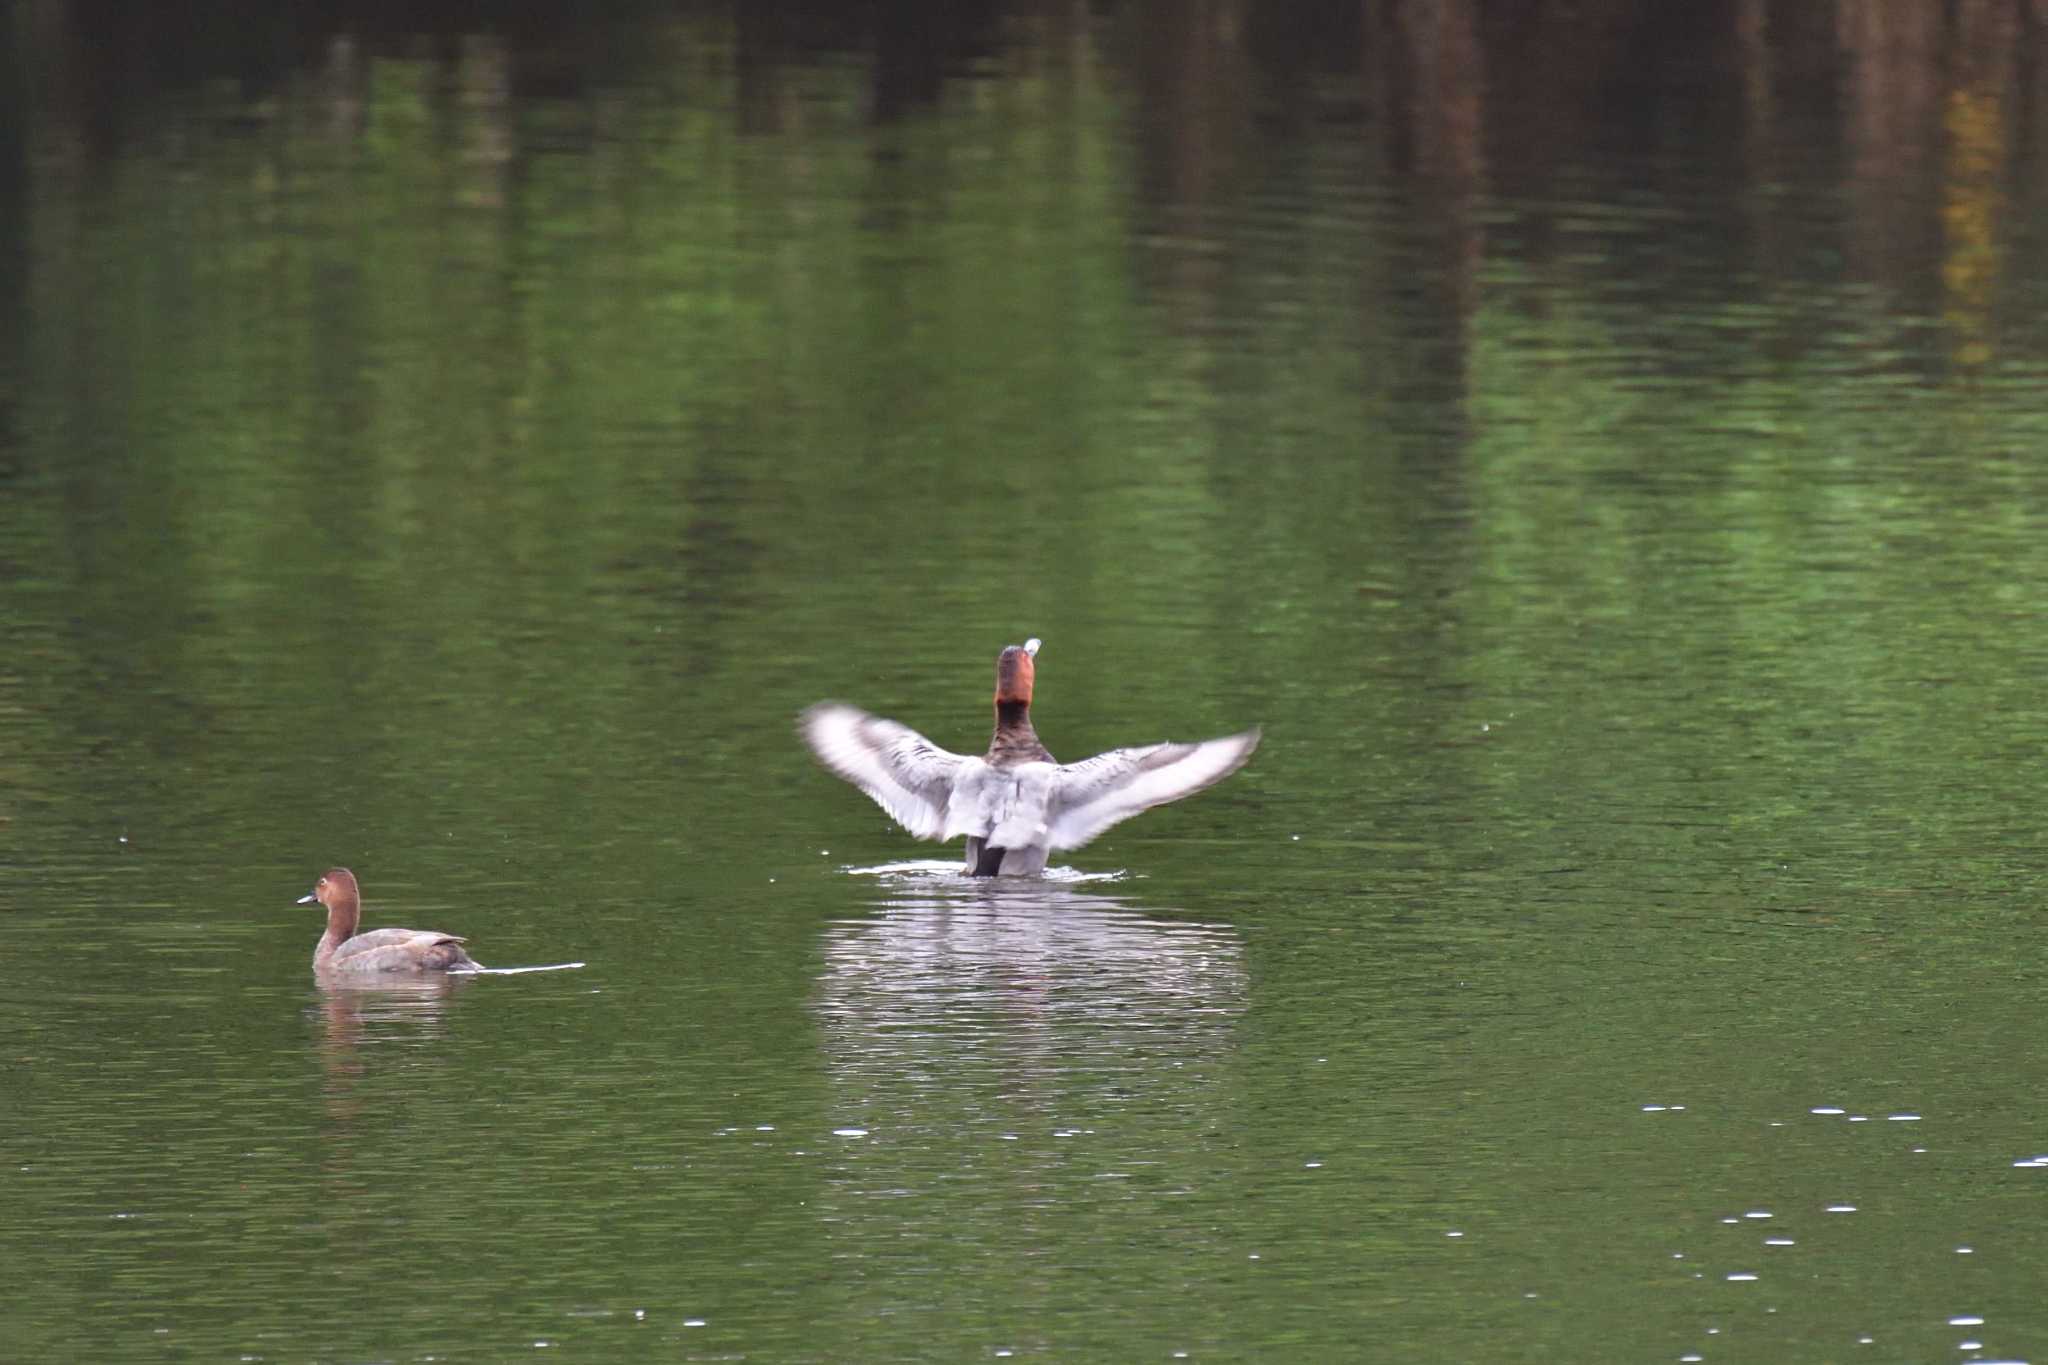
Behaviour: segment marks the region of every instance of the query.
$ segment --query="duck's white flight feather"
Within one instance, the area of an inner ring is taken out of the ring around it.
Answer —
[[[818,759],[835,773],[864,791],[913,836],[924,839],[951,837],[946,831],[948,805],[955,781],[963,765],[980,761],[944,751],[908,727],[842,703],[824,702],[804,710],[800,722],[801,732]]]
[[[1225,737],[1196,743],[1171,742],[1108,751],[1083,761],[1058,767],[1047,810],[1047,842],[1052,850],[1077,849],[1116,824],[1147,809],[1194,794],[1236,771],[1258,746],[1261,732],[1256,729]]]

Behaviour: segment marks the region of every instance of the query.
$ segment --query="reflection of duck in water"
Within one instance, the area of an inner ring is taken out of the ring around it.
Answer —
[[[1038,739],[1029,714],[1039,640],[1003,648],[997,663],[994,733],[987,754],[979,759],[947,752],[909,728],[841,703],[827,702],[809,707],[800,718],[800,730],[820,762],[867,793],[915,837],[945,841],[966,835],[965,871],[970,875],[1036,875],[1042,871],[1050,851],[1079,848],[1113,825],[1146,809],[1195,794],[1243,765],[1260,741],[1258,729],[1204,742],[1159,744],[1112,750],[1077,763],[1059,765]]]
[[[364,1071],[359,1051],[368,1034],[376,1041],[426,1041],[441,1038],[447,1031],[446,1013],[456,994],[465,989],[474,973],[321,974],[317,979],[321,1053],[330,1093],[341,1098]]]
[[[367,1227],[371,1210],[382,1208],[392,1176],[375,1135],[391,1131],[394,1104],[410,1112],[460,1084],[459,1059],[444,1046],[455,1001],[470,987],[475,974],[440,972],[355,973],[316,973],[314,1003],[309,1010],[320,1069],[322,1124],[320,1165],[326,1182],[322,1194],[339,1213],[330,1231],[338,1238]]]
[[[465,939],[437,931],[387,928],[356,934],[360,918],[359,892],[355,877],[347,868],[333,868],[320,878],[313,891],[299,900],[298,904],[321,903],[328,911],[327,926],[314,954],[315,973],[351,976],[396,973],[478,972],[485,969],[462,948]]]
[[[1221,1064],[1238,1053],[1248,988],[1242,940],[1232,925],[1191,920],[1111,896],[1079,893],[1047,879],[977,879],[910,870],[878,875],[880,897],[866,912],[824,925],[812,1006],[832,1106],[843,1123],[898,1131],[898,1138],[849,1169],[854,1182],[825,1197],[826,1235],[867,1247],[893,1240],[891,1201],[864,1194],[926,1188],[941,1164],[943,1181],[986,1182],[996,1224],[1031,1223],[1043,1208],[1036,1196],[1008,1205],[1020,1167],[972,1139],[999,1147],[998,1132],[1020,1137],[1015,1156],[1046,1177],[1064,1159],[1046,1146],[1133,1102],[1150,1118],[1229,1111],[1232,1069]],[[1232,1125],[1198,1120],[1190,1126],[1220,1136]],[[1152,1141],[1126,1125],[1114,1143]],[[1211,1139],[1177,1134],[1198,1147]]]
[[[1077,891],[1050,879],[996,880],[968,884],[928,863],[878,873],[882,896],[866,914],[831,925],[824,952],[834,995],[859,982],[893,1015],[942,1014],[976,996],[1008,1000],[1046,992],[1054,1012],[1098,1012],[1121,1027],[1156,1028],[1172,1017],[1174,1030],[1193,1026],[1193,1013],[1228,1013],[1243,994],[1242,945],[1230,926],[1157,915],[1121,897]]]

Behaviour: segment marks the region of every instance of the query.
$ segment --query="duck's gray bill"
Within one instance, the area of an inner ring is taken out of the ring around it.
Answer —
[[[305,904],[314,903],[317,899],[317,892],[310,893],[298,899],[295,904]]]

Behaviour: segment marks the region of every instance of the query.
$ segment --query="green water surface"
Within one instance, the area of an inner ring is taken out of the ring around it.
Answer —
[[[2048,262],[2026,209],[2041,167],[2031,40],[1988,68],[1952,33],[1917,86],[1907,57],[1782,13],[1775,29],[1599,30],[1571,62],[1455,3],[1433,37],[1354,15],[1029,10],[936,26],[926,82],[898,70],[905,31],[648,7],[609,22],[391,33],[369,18],[188,54],[145,80],[66,28],[68,7],[16,7],[0,283],[0,1352],[8,1360],[1924,1360],[2048,1356],[2048,1122],[2039,1099],[2042,737],[2048,733]],[[803,752],[794,713],[836,696],[978,750],[998,648],[1034,634],[1039,731],[1058,755],[1266,726],[1259,754],[1217,790],[1114,829],[1040,885],[968,885]],[[369,922],[452,930],[493,966],[585,960],[584,970],[356,992],[313,981],[317,913],[291,903],[337,862],[362,878]]]

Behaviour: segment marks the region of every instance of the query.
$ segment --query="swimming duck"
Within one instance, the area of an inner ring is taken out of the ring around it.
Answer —
[[[356,934],[360,913],[359,890],[352,871],[336,866],[322,876],[311,893],[297,900],[300,905],[317,902],[328,909],[327,924],[312,961],[316,972],[357,974],[459,972],[474,972],[486,970],[463,950],[465,939],[436,931],[387,928]]]
[[[1144,810],[1194,794],[1229,775],[1245,762],[1261,741],[1258,728],[1220,739],[1115,749],[1074,764],[1059,764],[1038,739],[1029,713],[1040,639],[1003,648],[996,663],[995,731],[986,754],[979,758],[946,752],[910,728],[839,702],[820,702],[801,713],[799,730],[821,764],[864,791],[913,836],[945,842],[966,835],[964,872],[974,876],[1039,874],[1052,850],[1078,849],[1110,827]]]

